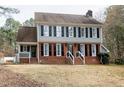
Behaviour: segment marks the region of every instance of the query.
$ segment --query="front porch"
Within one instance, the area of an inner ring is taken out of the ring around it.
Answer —
[[[70,43],[39,43],[34,45],[24,44],[20,44],[19,47],[19,62],[24,63],[33,63],[50,64],[66,64],[70,62],[70,64],[96,64],[100,63],[97,57],[97,54],[100,53],[100,44],[86,44]]]

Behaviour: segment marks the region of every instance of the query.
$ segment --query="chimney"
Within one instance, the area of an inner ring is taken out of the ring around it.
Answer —
[[[92,14],[92,10],[88,10],[86,14],[86,17],[92,17],[93,15]]]

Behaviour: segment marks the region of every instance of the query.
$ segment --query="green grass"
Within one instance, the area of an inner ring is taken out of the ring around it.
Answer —
[[[55,87],[56,86],[71,87],[75,86],[80,87],[85,86],[83,87],[91,86],[95,87],[99,86],[110,87],[119,86],[123,86],[124,88],[124,64],[123,66],[119,65],[120,66],[116,65],[7,65],[7,67],[6,68],[17,73],[21,73],[25,75],[27,79],[33,79],[39,82],[43,82],[47,84],[47,86],[51,86]]]

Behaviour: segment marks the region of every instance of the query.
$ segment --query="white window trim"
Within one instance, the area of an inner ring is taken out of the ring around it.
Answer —
[[[74,37],[74,32],[73,27],[68,27],[69,37]],[[70,29],[71,29],[71,30],[70,31]],[[71,33],[72,33],[72,34],[71,35]]]
[[[92,29],[92,38],[97,38],[97,28],[93,27]],[[93,34],[94,32],[95,34],[94,36]]]
[[[49,36],[49,26],[48,25],[44,25],[44,30],[43,35],[45,36]]]
[[[62,52],[62,47],[61,47],[61,44],[59,43],[56,44],[56,56],[61,56],[62,55],[61,52]],[[59,49],[60,53],[58,54],[58,45],[60,46],[60,50]],[[60,54],[60,55],[59,54]]]
[[[96,44],[91,44],[91,46],[92,56],[96,56]]]
[[[61,30],[61,26],[56,26],[56,37],[61,37],[62,35]]]
[[[43,48],[44,49],[44,56],[49,56],[49,43],[44,43]],[[46,47],[48,51],[47,52],[45,50]],[[46,45],[47,47],[44,46]],[[46,52],[46,53],[45,52]]]

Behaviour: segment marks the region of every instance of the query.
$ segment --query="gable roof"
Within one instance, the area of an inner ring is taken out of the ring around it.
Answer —
[[[41,22],[50,23],[60,23],[65,24],[63,23],[69,24],[73,24],[71,23],[78,24],[103,24],[99,22],[95,19],[91,17],[87,17],[83,15],[79,15],[69,14],[64,14],[50,13],[36,12],[35,13],[35,22],[38,23],[43,23]]]
[[[22,26],[24,27],[20,27],[17,34],[17,39],[16,37],[17,41],[18,42],[37,42],[37,34],[36,27],[26,27]]]

